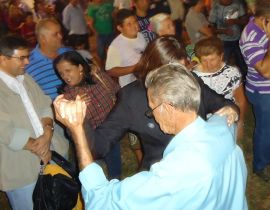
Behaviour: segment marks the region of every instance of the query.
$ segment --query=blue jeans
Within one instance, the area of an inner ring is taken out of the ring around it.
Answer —
[[[252,105],[253,111],[255,118],[255,127],[253,139],[253,152],[254,156],[253,163],[253,169],[254,171],[258,171],[263,170],[266,166],[270,164],[270,94],[260,94],[257,92],[252,93],[248,91],[246,91],[246,95],[249,101]]]
[[[13,190],[7,191],[6,192],[10,204],[13,210],[31,210],[33,209],[33,205],[32,196],[34,188],[36,183],[32,183],[32,184],[19,188]]]
[[[120,147],[120,143],[118,142],[112,147],[110,151],[104,158],[104,160],[107,166],[108,172],[108,178],[111,179],[115,179],[113,178],[120,179],[121,175],[121,156]]]

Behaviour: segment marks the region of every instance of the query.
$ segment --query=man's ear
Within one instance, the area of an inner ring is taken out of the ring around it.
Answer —
[[[0,55],[0,62],[1,64],[6,61],[7,57],[1,54]]]
[[[83,74],[83,67],[80,63],[78,66],[80,74]]]
[[[221,59],[223,62],[224,58],[224,53],[222,53],[221,55]]]
[[[163,106],[165,110],[169,113],[171,113],[174,109],[174,108],[171,104],[167,103],[163,103]]]
[[[121,25],[117,25],[117,29],[121,34],[122,32],[122,26]]]

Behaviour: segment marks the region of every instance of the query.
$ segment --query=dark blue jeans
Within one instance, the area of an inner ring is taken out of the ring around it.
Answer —
[[[253,169],[254,171],[258,171],[263,170],[266,166],[270,164],[270,94],[261,94],[257,92],[252,93],[246,90],[246,94],[249,101],[252,105],[253,111],[255,118],[255,127],[253,139],[253,152],[254,156],[253,163]]]
[[[239,45],[239,40],[235,41],[223,41],[224,47],[224,59],[227,64],[229,60],[229,59],[233,57],[235,58],[235,62],[243,76],[244,78],[246,75],[247,71],[247,67],[242,55]]]
[[[104,157],[104,160],[107,166],[108,174],[108,178],[111,179],[115,178],[120,179],[121,175],[121,156],[120,147],[120,143],[116,143],[111,149],[109,153]]]

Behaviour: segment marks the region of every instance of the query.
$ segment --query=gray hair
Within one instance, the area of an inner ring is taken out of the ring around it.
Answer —
[[[198,112],[200,103],[201,93],[199,84],[190,71],[187,70],[185,66],[177,63],[171,63],[162,66],[159,68],[150,72],[146,78],[145,85],[151,92],[151,97],[159,104],[163,102],[169,103],[174,107],[183,111],[193,111]]]
[[[159,13],[155,15],[149,19],[150,23],[151,30],[157,34],[159,34],[159,33],[161,26],[162,21],[163,21],[168,18],[170,18],[170,16],[168,14],[164,13]]]
[[[36,23],[35,32],[37,39],[39,39],[39,37],[42,33],[44,35],[45,32],[49,30],[49,26],[48,25],[49,23],[53,23],[53,24],[61,26],[60,25],[60,24],[56,19],[52,18],[47,18],[39,20],[37,24]]]

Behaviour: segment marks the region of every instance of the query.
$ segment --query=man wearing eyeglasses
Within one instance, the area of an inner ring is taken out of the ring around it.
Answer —
[[[201,99],[200,85],[190,72],[182,66],[173,64],[167,64],[147,74],[146,82],[148,102],[155,119],[164,133],[175,135],[169,142],[160,161],[152,165],[149,171],[143,171],[121,181],[115,179],[110,181],[107,180],[100,166],[93,162],[93,157],[87,145],[87,139],[84,132],[83,123],[86,107],[79,96],[75,101],[66,101],[61,95],[54,103],[58,119],[70,129],[75,144],[81,172],[79,176],[82,186],[82,192],[87,210],[109,209],[114,210],[154,210],[158,209],[181,210],[248,210],[245,194],[247,171],[242,151],[235,143],[233,126],[228,126],[226,118],[215,114],[207,121],[203,120],[198,114]]]
[[[33,209],[32,198],[32,194],[39,171],[40,159],[47,163],[50,159],[50,147],[52,147],[63,155],[67,155],[68,145],[66,140],[53,133],[53,116],[51,108],[51,99],[43,93],[41,89],[25,71],[25,67],[29,62],[29,55],[28,44],[23,38],[12,36],[5,36],[0,39],[0,145],[0,166],[1,170],[0,183],[0,190],[6,192],[8,198],[11,205],[12,209],[28,210]]]

